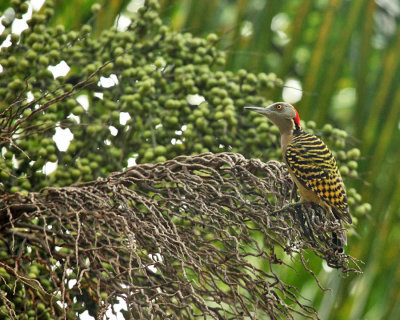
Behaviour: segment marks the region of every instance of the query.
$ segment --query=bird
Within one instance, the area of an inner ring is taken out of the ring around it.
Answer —
[[[332,240],[334,244],[341,248],[343,245],[347,245],[347,238],[345,230],[342,223],[352,224],[352,218],[349,211],[346,190],[335,159],[331,152],[323,141],[316,136],[305,132],[301,127],[299,114],[295,108],[290,104],[285,102],[277,102],[266,107],[246,106],[245,109],[257,112],[265,116],[274,124],[278,127],[281,137],[281,147],[283,159],[288,169],[289,173],[297,186],[300,194],[300,204],[305,203],[316,203],[323,207],[328,213],[331,218],[337,220],[341,226],[341,230],[332,233]]]

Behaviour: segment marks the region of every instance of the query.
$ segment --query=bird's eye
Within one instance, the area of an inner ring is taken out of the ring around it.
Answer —
[[[282,104],[281,106],[280,104],[276,106],[277,111],[278,110],[281,110],[282,108]]]

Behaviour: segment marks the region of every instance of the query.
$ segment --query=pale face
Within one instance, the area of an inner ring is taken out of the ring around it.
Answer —
[[[249,106],[250,107],[244,107],[250,111],[254,111],[264,115],[274,123],[279,128],[281,132],[285,132],[293,128],[293,123],[292,119],[294,119],[297,114],[294,108],[291,104],[283,102],[277,102],[270,105],[266,108]]]

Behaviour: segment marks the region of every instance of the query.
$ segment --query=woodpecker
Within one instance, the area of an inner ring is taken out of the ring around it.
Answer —
[[[249,110],[257,112],[264,115],[279,128],[281,136],[281,146],[283,158],[290,174],[299,189],[300,197],[300,203],[313,202],[322,206],[329,214],[334,219],[338,219],[343,231],[332,234],[333,240],[336,245],[340,246],[347,244],[347,239],[345,231],[342,226],[342,221],[348,224],[352,224],[352,219],[349,211],[346,193],[344,184],[335,160],[331,152],[328,148],[318,137],[307,133],[301,128],[299,115],[297,111],[291,104],[283,102],[277,102],[265,108],[250,106],[245,108]]]

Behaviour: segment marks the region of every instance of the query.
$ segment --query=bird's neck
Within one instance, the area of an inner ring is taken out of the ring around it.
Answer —
[[[279,126],[281,137],[281,145],[282,153],[285,154],[287,146],[290,144],[294,137],[301,133],[302,132],[302,128],[298,125],[297,125],[293,119],[291,119],[283,126]]]

